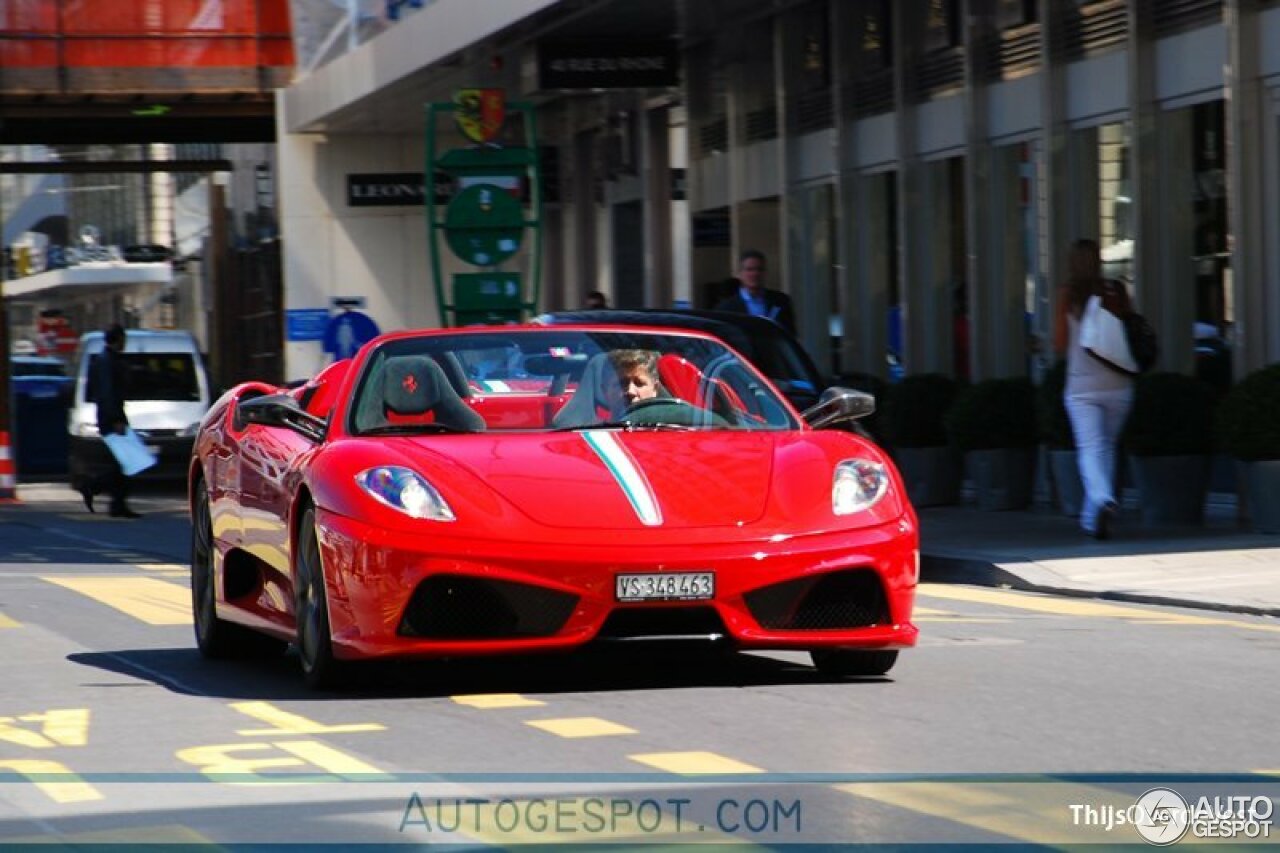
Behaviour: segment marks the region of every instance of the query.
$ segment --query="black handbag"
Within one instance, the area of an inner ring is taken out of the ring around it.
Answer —
[[[1153,328],[1146,318],[1136,312],[1131,312],[1123,318],[1125,334],[1131,353],[1139,371],[1145,373],[1153,368],[1159,356],[1158,338]]]

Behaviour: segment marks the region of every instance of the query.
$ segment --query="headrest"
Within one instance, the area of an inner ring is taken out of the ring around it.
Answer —
[[[696,405],[702,405],[705,397],[704,378],[700,369],[690,361],[676,354],[670,353],[661,356],[658,361],[658,371],[662,383],[670,393]]]
[[[439,402],[441,385],[446,381],[440,368],[433,360],[424,356],[402,356],[388,359],[385,367],[383,381],[383,399],[385,408],[390,412],[401,415],[420,415],[429,411]]]

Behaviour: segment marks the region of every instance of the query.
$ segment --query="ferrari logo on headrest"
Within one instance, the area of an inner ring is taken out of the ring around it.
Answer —
[[[402,381],[403,388],[410,394],[414,394],[420,385],[413,374],[406,374]]]

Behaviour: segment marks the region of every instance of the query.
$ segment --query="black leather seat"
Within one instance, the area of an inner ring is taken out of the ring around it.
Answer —
[[[382,378],[383,407],[386,413],[410,419],[430,413],[434,422],[460,430],[481,431],[486,427],[483,417],[464,403],[437,362],[427,356],[401,356],[387,359]]]

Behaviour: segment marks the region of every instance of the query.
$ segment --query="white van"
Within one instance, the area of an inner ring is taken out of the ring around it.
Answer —
[[[130,374],[124,409],[133,429],[158,456],[158,464],[140,475],[149,479],[185,479],[195,437],[200,421],[211,405],[213,388],[197,343],[188,331],[126,330],[125,360]],[[103,332],[83,334],[76,362],[74,395],[68,417],[70,481],[73,488],[79,488],[87,479],[109,466],[109,455],[97,428],[97,408],[92,396],[90,363],[104,351]]]

